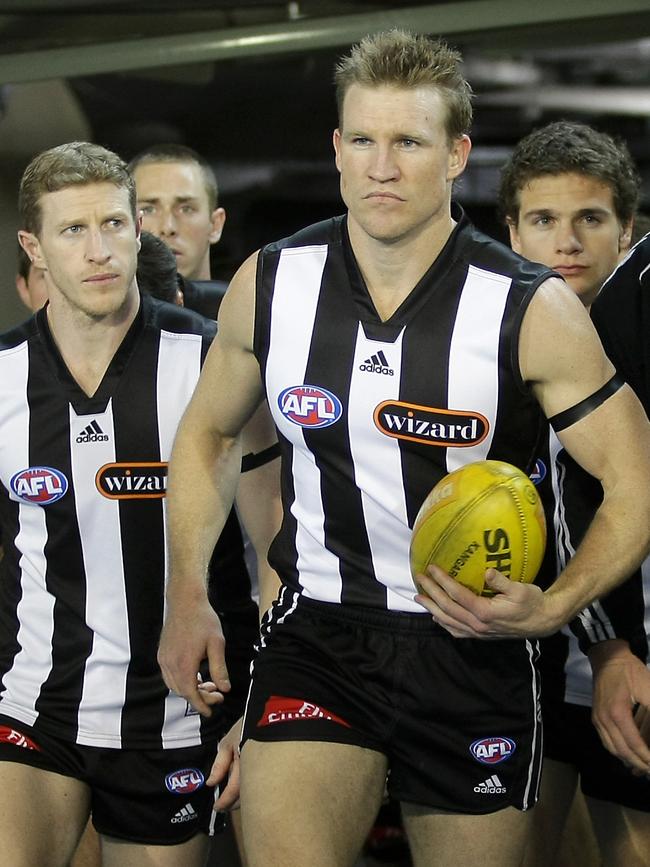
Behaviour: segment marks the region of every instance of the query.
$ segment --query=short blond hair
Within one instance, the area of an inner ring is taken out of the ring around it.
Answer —
[[[454,140],[469,132],[472,119],[472,89],[460,72],[461,54],[440,40],[396,29],[367,36],[336,64],[335,81],[339,120],[342,121],[343,102],[348,89],[353,83],[368,87],[387,85],[405,88],[413,88],[425,85],[433,86],[439,91],[447,109],[445,127],[449,139]]]
[[[127,190],[134,221],[136,217],[136,195],[135,184],[123,160],[113,152],[97,144],[77,141],[63,144],[40,153],[28,164],[21,181],[18,202],[22,228],[36,235],[40,233],[42,227],[41,198],[45,193],[58,191],[72,186],[106,182]]]

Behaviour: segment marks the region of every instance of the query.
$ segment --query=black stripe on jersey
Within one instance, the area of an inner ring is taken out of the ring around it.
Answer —
[[[418,405],[446,409],[447,405],[447,387],[449,371],[449,350],[456,310],[461,293],[451,291],[457,281],[450,280],[442,293],[435,293],[424,307],[421,317],[415,318],[405,332],[402,345],[402,358],[400,388],[400,400]],[[404,489],[409,526],[413,526],[419,508],[431,489],[446,473],[446,448],[404,440],[399,440],[402,467],[404,478],[409,480]],[[423,357],[431,357],[431,346],[436,346],[436,376],[431,376],[423,369],[421,361]],[[429,305],[433,313],[428,313]]]
[[[156,651],[163,615],[165,561],[164,552],[163,499],[120,499],[119,514],[127,610],[129,614],[129,634],[131,657],[126,683],[126,692],[121,724],[122,747],[128,749],[129,745],[162,730],[164,718],[164,701],[167,691],[160,674],[152,686],[152,670],[158,670]],[[156,394],[156,377],[158,362],[159,338],[155,332],[146,329],[133,361],[141,375],[123,378],[119,391],[128,389],[128,397],[120,400],[117,395],[113,402],[116,463],[160,461],[159,447],[153,448],[159,441]]]
[[[294,543],[297,532],[297,523],[289,506],[295,501],[295,491],[291,466],[293,449],[292,444],[278,431],[279,442],[281,453],[281,495],[283,506],[283,511],[281,529],[270,545],[268,557],[269,564],[278,571],[282,580],[294,588],[299,586],[299,577],[297,565],[297,551]]]
[[[372,607],[386,607],[387,594],[385,586],[375,579],[370,546],[366,531],[361,494],[352,472],[353,464],[346,411],[338,423],[318,430],[304,429],[305,442],[314,453],[321,480],[321,493],[325,518],[324,535],[326,548],[339,557],[342,582],[342,604],[361,604]],[[339,361],[341,354],[353,358],[358,329],[357,316],[340,316],[341,305],[351,305],[352,299],[347,293],[348,277],[343,256],[328,256],[325,266],[304,382],[315,382],[334,393],[345,407],[349,406],[350,383],[349,371]],[[343,465],[348,468],[347,475],[331,473],[326,462],[318,457],[323,454],[335,454],[342,457]],[[357,551],[362,559],[357,568],[350,560],[351,551]],[[337,352],[333,352],[332,328],[336,329]],[[355,535],[348,546],[345,540],[351,532]]]
[[[501,329],[498,364],[500,377],[495,434],[486,458],[500,460],[504,454],[510,455],[510,462],[528,474],[532,471],[542,431],[547,427],[540,407],[528,386],[522,382],[519,364],[519,336],[522,319],[538,285],[550,276],[550,272],[541,275],[532,281],[529,292],[523,296],[512,291],[507,298],[503,322],[511,322],[511,328]],[[517,419],[517,426],[504,423],[503,419]]]
[[[52,413],[52,402],[43,398],[43,391],[50,393],[56,386],[52,378],[52,356],[44,348],[44,344],[34,340],[30,344],[30,359],[27,392],[28,403],[32,408],[29,425],[29,465],[54,467],[65,475],[69,484],[67,493],[59,500],[44,507],[47,532],[45,555],[47,564],[45,578],[48,591],[59,600],[74,597],[77,610],[72,613],[58,601],[54,604],[54,632],[51,673],[42,687],[35,709],[57,721],[57,735],[63,740],[75,742],[77,734],[77,712],[82,693],[86,659],[92,651],[93,633],[85,624],[86,590],[85,570],[77,520],[70,447],[69,410],[67,402],[57,401],[57,414]],[[75,594],[70,594],[69,582],[75,583]],[[60,545],[65,538],[65,549]]]
[[[208,568],[208,594],[211,605],[220,615],[249,605],[251,600],[252,587],[244,556],[244,543],[240,523],[234,507],[230,512],[212,554]]]
[[[3,676],[11,666],[14,658],[20,647],[17,638],[20,625],[16,612],[22,593],[20,582],[10,577],[19,575],[18,563],[19,557],[14,541],[19,531],[19,504],[9,499],[6,487],[0,481],[0,525],[2,534],[0,538],[0,549],[4,549],[4,555],[0,561],[0,683],[4,687]]]

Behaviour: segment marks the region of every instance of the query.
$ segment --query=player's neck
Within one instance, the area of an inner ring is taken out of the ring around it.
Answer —
[[[352,219],[348,219],[348,228],[352,249],[375,307],[382,321],[388,320],[408,296],[441,252],[455,225],[448,212],[443,218],[422,229],[399,239],[387,241],[370,237]]]
[[[208,253],[203,261],[192,273],[193,274],[181,275],[186,279],[192,281],[207,281],[211,280],[209,253]]]
[[[136,292],[128,295],[123,306],[117,312],[102,318],[92,318],[70,307],[65,301],[59,303],[50,301],[47,310],[48,322],[52,336],[69,371],[81,389],[89,396],[94,395],[98,388],[114,355],[126,335],[138,312],[141,296]]]

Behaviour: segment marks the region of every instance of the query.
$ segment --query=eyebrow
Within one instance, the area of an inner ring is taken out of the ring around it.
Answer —
[[[582,208],[572,213],[572,217],[580,217],[593,214],[606,216],[614,212],[609,209],[598,206]],[[533,208],[522,214],[522,218],[524,219],[537,216],[553,216],[559,213],[551,208]]]
[[[57,222],[55,225],[57,229],[62,229],[70,226],[83,225],[88,225],[88,219],[80,217],[71,217],[69,218],[64,218]],[[108,210],[101,220],[102,224],[103,223],[109,220],[118,218],[121,219],[126,219],[131,214],[127,210],[119,208]]]
[[[174,196],[174,203],[198,202],[198,197],[194,196]],[[157,196],[145,196],[139,197],[138,195],[137,200],[140,204],[141,202],[152,203],[156,203],[161,201],[161,197]]]

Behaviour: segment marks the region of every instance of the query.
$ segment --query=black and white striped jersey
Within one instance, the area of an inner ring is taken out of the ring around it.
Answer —
[[[540,427],[541,411],[519,374],[518,341],[521,319],[536,288],[551,272],[528,262],[474,229],[458,210],[459,222],[440,255],[396,312],[384,323],[378,316],[351,251],[344,216],[329,220],[264,248],[259,255],[254,346],[283,449],[283,526],[271,549],[270,560],[286,584],[309,597],[323,601],[418,612],[409,567],[410,534],[417,511],[432,486],[448,472],[470,461],[495,458],[529,469]]]
[[[557,701],[588,706],[592,704],[592,673],[586,653],[590,646],[603,640],[622,638],[628,641],[633,652],[645,662],[648,658],[648,635],[650,631],[650,559],[627,581],[583,610],[558,633],[540,640],[541,657],[540,664],[544,695]],[[579,466],[564,449],[553,430],[549,428],[540,448],[532,477],[538,487],[545,509],[548,531],[547,548],[539,582],[541,586],[548,586],[563,569],[574,554],[602,499],[602,485]]]
[[[591,308],[591,315],[607,353],[620,373],[632,387],[644,406],[646,413],[650,415],[650,235],[646,235],[631,250],[606,281]]]
[[[163,617],[165,564],[164,498],[168,460],[177,425],[194,389],[216,325],[195,314],[143,296],[140,311],[116,353],[94,397],[88,398],[70,375],[51,337],[45,309],[0,339],[0,507],[5,551],[0,582],[0,712],[63,739],[91,746],[151,749],[194,745],[210,735],[213,729],[165,687],[155,657]]]

